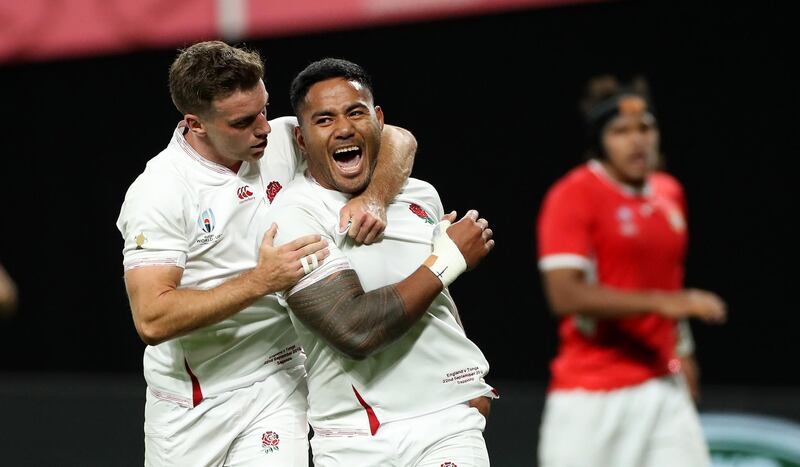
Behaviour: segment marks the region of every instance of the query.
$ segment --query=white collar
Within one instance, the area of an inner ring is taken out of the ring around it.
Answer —
[[[174,132],[174,139],[184,152],[189,157],[204,167],[215,172],[228,175],[238,175],[226,166],[211,161],[201,155],[189,144],[184,135],[187,128],[186,122],[183,119],[177,126]],[[250,165],[246,162],[243,162],[239,172],[244,173],[247,169],[246,165]]]
[[[592,158],[587,164],[589,169],[602,180],[608,183],[615,189],[619,191],[627,197],[649,197],[652,191],[648,177],[644,184],[641,188],[621,182],[612,177],[603,165],[602,163]]]

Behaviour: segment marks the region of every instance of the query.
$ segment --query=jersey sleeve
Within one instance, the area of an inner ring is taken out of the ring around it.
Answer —
[[[132,184],[127,193],[117,221],[117,226],[124,239],[123,256],[123,263],[125,271],[136,268],[148,266],[170,266],[185,267],[189,246],[189,240],[187,234],[187,223],[184,212],[189,212],[184,205],[186,201],[185,197],[172,188],[175,184],[142,175]]]
[[[276,222],[278,229],[272,245],[280,246],[302,236],[316,234],[328,242],[329,255],[319,267],[303,277],[291,288],[278,294],[281,304],[285,306],[288,297],[336,272],[352,268],[347,258],[337,246],[345,236],[346,232],[339,233],[335,231],[338,221],[326,222],[325,218],[300,205],[289,205],[276,208],[266,216],[266,227]]]
[[[557,184],[548,192],[542,204],[537,223],[537,234],[539,261],[539,268],[543,271],[566,268],[573,269],[589,270],[591,266],[592,247],[591,242],[591,209],[590,200],[578,186],[562,182]]]

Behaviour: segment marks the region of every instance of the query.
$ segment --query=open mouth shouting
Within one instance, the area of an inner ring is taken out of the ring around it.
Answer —
[[[359,146],[353,145],[348,145],[334,150],[333,159],[340,172],[345,176],[357,175],[361,170],[362,150]]]

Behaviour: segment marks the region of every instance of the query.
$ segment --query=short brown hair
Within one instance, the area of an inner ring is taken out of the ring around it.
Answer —
[[[209,110],[214,99],[223,98],[239,90],[251,89],[264,77],[264,66],[260,56],[257,52],[231,46],[221,41],[207,41],[195,44],[181,51],[171,66],[169,72],[169,88],[173,102],[180,112],[200,114]]]

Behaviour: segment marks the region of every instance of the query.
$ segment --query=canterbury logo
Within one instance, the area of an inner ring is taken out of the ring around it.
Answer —
[[[253,196],[253,192],[249,191],[249,186],[244,186],[237,189],[237,195],[239,199],[245,199],[250,197]]]

